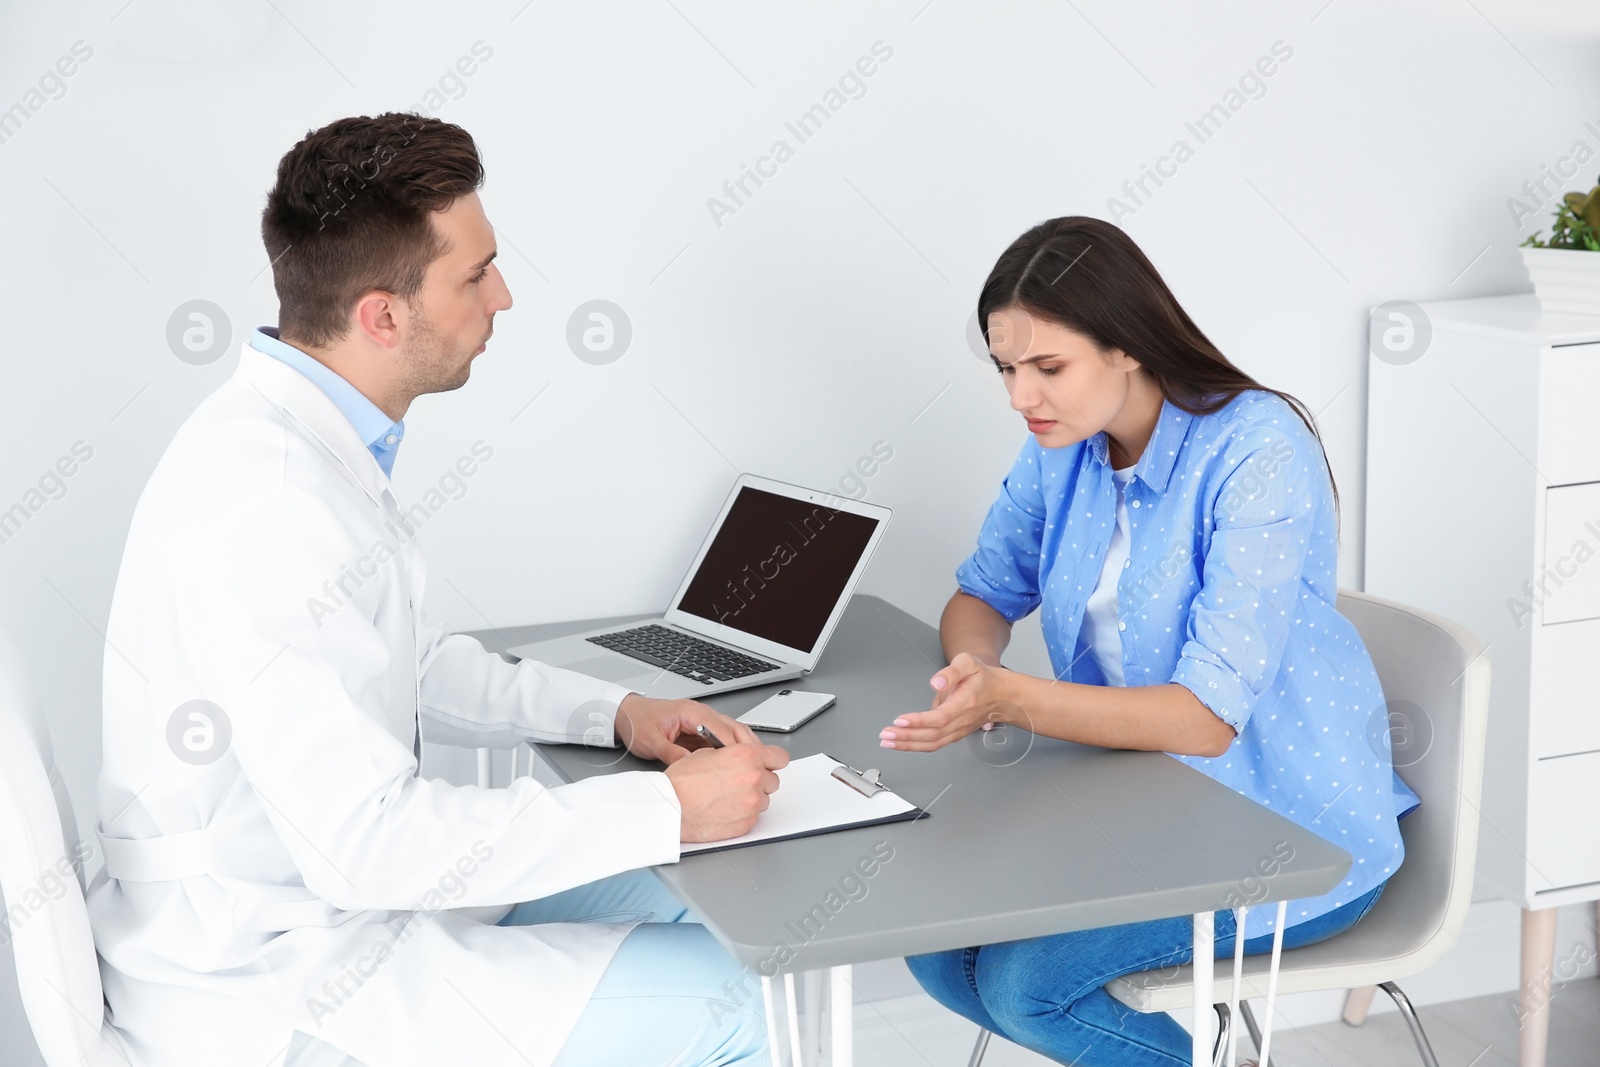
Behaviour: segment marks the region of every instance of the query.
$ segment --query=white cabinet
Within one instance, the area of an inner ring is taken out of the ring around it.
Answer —
[[[1595,834],[1596,812],[1600,810],[1600,751],[1547,758],[1535,763],[1530,781],[1529,812],[1529,834],[1530,862],[1539,864],[1541,880],[1560,886],[1582,885],[1592,880],[1600,861],[1600,835]]]
[[[1591,803],[1600,787],[1600,317],[1542,314],[1532,295],[1422,303],[1432,325],[1432,340],[1421,358],[1402,364],[1370,359],[1365,590],[1433,610],[1462,622],[1485,642],[1494,665],[1479,868],[1479,878],[1531,910],[1600,898],[1600,806]]]
[[[1600,554],[1600,481],[1554,486],[1546,491],[1543,555],[1546,587],[1541,612],[1541,623],[1551,625],[1600,617],[1600,568],[1586,565]]]
[[[1370,357],[1364,590],[1438,612],[1465,625],[1484,641],[1493,664],[1477,880],[1524,907],[1524,989],[1539,988],[1553,947],[1555,906],[1600,899],[1600,317],[1543,313],[1532,294],[1423,303],[1433,334],[1421,357],[1403,364]],[[1541,1064],[1545,1014],[1540,1009],[1523,1029],[1522,1067]]]
[[[1539,364],[1541,422],[1538,435],[1540,468],[1552,486],[1600,480],[1600,420],[1596,406],[1600,393],[1600,343],[1566,343],[1542,345]],[[1566,321],[1592,318],[1588,316],[1559,316]]]
[[[1528,697],[1529,762],[1532,766],[1549,759],[1600,751],[1600,685],[1597,680],[1600,666],[1600,619],[1586,619],[1543,629],[1532,648],[1531,681]]]

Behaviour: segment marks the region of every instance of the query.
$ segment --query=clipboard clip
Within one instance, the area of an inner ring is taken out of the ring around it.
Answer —
[[[832,776],[869,798],[880,792],[889,791],[889,787],[882,782],[879,770],[870,768],[863,773],[840,763],[832,772]]]

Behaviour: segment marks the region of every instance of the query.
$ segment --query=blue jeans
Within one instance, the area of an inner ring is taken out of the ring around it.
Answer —
[[[505,926],[563,922],[604,922],[641,921],[622,942],[556,1061],[555,1067],[586,1067],[599,1064],[672,1064],[676,1067],[718,1067],[735,1064],[760,1067],[769,1064],[764,1007],[758,977],[742,966],[708,933],[698,919],[648,870],[634,870],[545,898],[516,905],[497,925]]]
[[[944,1006],[998,1035],[1061,1063],[1085,1067],[1187,1067],[1191,1061],[1191,1037],[1169,1014],[1136,1012],[1112,998],[1103,986],[1120,975],[1191,963],[1193,956],[1193,921],[1189,916],[1086,930],[910,957],[905,961],[925,990]],[[1366,914],[1381,893],[1383,885],[1329,913],[1285,928],[1285,949],[1316,943],[1347,930]],[[1235,920],[1232,910],[1215,912],[1215,956],[1231,961],[1234,951]],[[1246,955],[1271,952],[1271,933],[1245,940]]]

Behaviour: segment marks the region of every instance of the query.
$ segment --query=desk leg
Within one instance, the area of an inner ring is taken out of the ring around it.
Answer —
[[[1236,1067],[1239,1032],[1243,1027],[1241,1022],[1240,1001],[1242,994],[1242,968],[1244,956],[1244,932],[1248,906],[1234,908],[1235,928],[1234,940],[1235,946],[1229,1007],[1228,1045],[1225,1062],[1226,1067]]]
[[[831,1036],[830,1067],[853,1067],[853,986],[851,980],[852,968],[848,965],[830,968],[830,1004]]]
[[[801,1034],[807,1062],[819,1062],[823,1047],[823,1005],[822,1001],[825,971],[811,970],[802,973],[799,984],[801,988]]]
[[[1212,1063],[1211,1021],[1213,1017],[1214,927],[1214,916],[1211,910],[1194,914],[1193,922],[1194,957],[1193,962],[1193,994],[1192,1061],[1193,1067],[1209,1067]]]
[[[784,974],[785,1002],[790,1043],[792,1067],[804,1067],[806,1060],[804,1056],[799,1025],[798,1008],[794,972]]]
[[[771,978],[763,975],[761,981],[764,1010],[769,1041],[769,1056],[771,1067],[782,1067],[784,1062],[779,1035],[779,1029]]]
[[[786,1027],[780,1027],[773,979],[763,976],[761,980],[762,995],[768,1035],[768,1053],[772,1067],[806,1067],[821,1061],[824,1050],[820,1033],[813,1032],[813,1024],[819,1025],[823,1006],[820,990],[823,971],[803,972],[800,984],[806,990],[807,1037],[802,1039],[794,973],[786,974],[783,978],[786,1007]],[[853,1067],[853,1001],[852,968],[848,965],[828,968],[828,995],[829,1041],[826,1049],[828,1067]],[[788,1030],[790,1054],[785,1058],[780,1035],[783,1028]]]
[[[1277,982],[1281,963],[1282,945],[1288,900],[1279,900],[1277,907],[1273,946],[1269,971],[1265,1027],[1260,1049],[1260,1063],[1270,1064],[1270,1047],[1275,1019]]]

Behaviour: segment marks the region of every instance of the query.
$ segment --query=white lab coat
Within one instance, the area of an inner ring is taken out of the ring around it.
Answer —
[[[472,746],[609,738],[622,687],[530,661],[510,665],[467,636],[450,636],[424,611],[425,564],[381,469],[332,400],[295,370],[245,344],[236,373],[188,418],[161,459],[136,507],[111,607],[104,664],[104,762],[99,785],[100,832],[110,879],[95,884],[88,900],[108,1001],[141,1066],[277,1065],[297,1028],[369,1064],[551,1064],[630,925],[598,924],[494,927],[512,904],[679,856],[680,805],[662,772],[620,773],[548,790],[526,777],[501,790],[457,786],[418,776],[419,739]],[[195,699],[220,707],[208,739],[204,721],[173,714]]]

